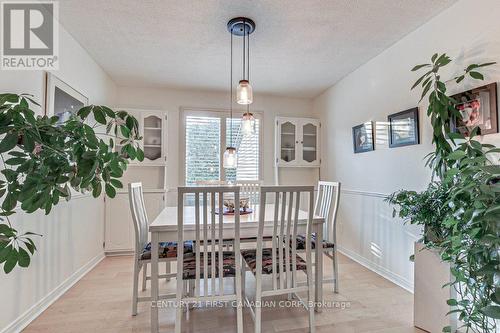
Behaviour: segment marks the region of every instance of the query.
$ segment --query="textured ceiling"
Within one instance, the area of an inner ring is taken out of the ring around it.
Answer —
[[[310,98],[317,95],[362,64],[369,60],[455,2],[455,0],[244,0],[60,0],[60,21],[113,79],[119,85],[157,87],[192,88],[211,90],[229,90],[229,49],[230,35],[226,29],[226,23],[231,17],[246,16],[256,21],[256,30],[251,36],[251,80],[255,94],[261,93]],[[235,80],[241,76],[240,57],[235,63]],[[241,54],[240,47],[236,47],[235,56]],[[235,42],[235,46],[241,46],[239,37]]]

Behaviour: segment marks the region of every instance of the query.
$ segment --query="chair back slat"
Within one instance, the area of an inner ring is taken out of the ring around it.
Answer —
[[[199,195],[197,192],[195,195],[195,220],[199,221],[200,217],[200,200]],[[200,244],[200,223],[195,223],[195,244]],[[195,270],[195,280],[200,282],[200,276],[201,272],[200,265],[196,265]],[[198,297],[200,296],[200,287],[199,283],[195,283],[195,296]],[[195,249],[196,263],[200,263],[200,251]],[[203,204],[205,208],[206,202],[206,193],[203,193]],[[207,225],[205,220],[206,214],[204,214],[204,217],[203,226]],[[203,230],[206,231],[206,229]]]
[[[337,182],[318,181],[318,191],[315,206],[314,214],[325,218],[324,233],[326,239],[336,244],[336,232],[337,214],[340,197],[340,192],[341,184]]]
[[[148,241],[148,220],[147,213],[145,207],[143,194],[142,183],[139,182],[135,183],[129,183],[128,187],[129,191],[129,204],[134,225],[135,239],[135,246],[136,254],[140,256]]]
[[[184,239],[184,216],[185,198],[194,195],[195,200],[194,217],[196,242],[194,260],[195,278],[195,296],[201,299],[205,297],[224,296],[224,233],[227,228],[234,230],[233,244],[235,253],[240,253],[240,217],[239,210],[235,210],[234,221],[226,222],[223,215],[224,207],[224,196],[232,197],[239,201],[239,187],[232,186],[212,187],[197,187],[179,187],[178,192],[179,197],[178,220],[178,233],[179,245]],[[182,265],[178,265],[177,277],[180,284],[184,274]],[[184,258],[183,246],[178,246],[178,258]],[[241,263],[236,255],[236,266],[240,267]]]
[[[249,207],[254,211],[259,203],[260,187],[263,182],[259,180],[255,181],[249,180],[237,180],[236,185],[240,187],[240,198],[249,198]]]
[[[296,248],[296,239],[298,231],[300,203],[302,195],[308,195],[309,211],[306,221],[306,239],[311,239],[313,215],[314,211],[314,186],[262,186],[260,193],[260,204],[259,225],[257,239],[256,268],[256,283],[260,283],[262,275],[263,237],[264,223],[267,194],[274,194],[274,203],[273,236],[271,253],[273,286],[273,290],[287,289],[297,285],[295,277],[297,263]],[[311,264],[311,252],[312,246],[310,242],[306,242],[306,257],[307,263]]]

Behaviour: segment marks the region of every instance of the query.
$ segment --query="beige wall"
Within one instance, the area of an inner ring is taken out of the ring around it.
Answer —
[[[323,163],[321,171],[322,178],[341,181],[344,189],[339,212],[339,243],[341,250],[352,257],[409,289],[413,286],[413,264],[408,261],[408,257],[413,251],[412,242],[418,238],[419,230],[403,225],[392,217],[392,210],[383,200],[384,195],[402,188],[418,190],[423,190],[430,181],[430,171],[424,167],[423,157],[433,149],[431,142],[431,127],[425,115],[426,103],[420,106],[421,145],[389,149],[387,145],[387,115],[417,106],[419,91],[410,92],[410,87],[419,76],[409,71],[414,65],[427,62],[434,52],[446,52],[455,60],[442,77],[449,77],[474,62],[500,61],[500,2],[496,0],[485,0],[481,1],[463,0],[443,12],[343,79],[314,100],[314,112],[322,118],[323,128]],[[370,120],[378,123],[376,151],[360,154],[353,154],[351,127]],[[488,69],[485,82],[467,80],[458,90],[465,90],[472,87],[500,80],[500,66]],[[500,145],[500,134],[486,136],[484,140]],[[451,84],[449,88],[458,92]]]
[[[168,89],[158,89],[127,87],[118,87],[117,96],[117,107],[160,110],[166,111],[168,116],[168,167],[167,184],[170,193],[168,202],[169,206],[175,204],[176,187],[182,184],[183,178],[181,164],[183,152],[181,148],[181,111],[182,107],[217,109],[228,110],[229,93]],[[255,91],[253,103],[251,109],[263,112],[263,171],[262,175],[265,183],[274,185],[274,120],[276,116],[312,117],[312,101],[307,99],[296,99],[262,95]],[[311,184],[318,180],[319,168],[281,168],[280,173],[280,184]],[[233,105],[234,110],[241,109],[237,105]]]
[[[2,300],[0,307],[0,332],[18,332],[24,324],[40,311],[87,269],[103,257],[104,204],[102,199],[94,199],[88,196],[82,196],[67,203],[62,201],[47,217],[41,211],[31,215],[18,211],[11,219],[14,227],[20,232],[31,231],[42,234],[44,237],[33,237],[38,249],[33,257],[30,267],[26,269],[17,267],[9,274],[0,273],[0,293]],[[53,73],[88,97],[91,103],[114,105],[115,87],[113,82],[85,51],[64,29],[60,28],[60,70]],[[44,73],[40,71],[0,71],[0,92],[31,93],[43,106],[44,86]],[[36,112],[43,112],[38,108]]]

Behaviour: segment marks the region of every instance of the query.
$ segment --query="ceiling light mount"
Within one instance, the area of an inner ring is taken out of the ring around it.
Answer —
[[[228,31],[234,35],[238,36],[242,36],[249,35],[254,32],[256,26],[254,21],[248,18],[244,17],[237,17],[232,19],[227,23],[227,27]]]

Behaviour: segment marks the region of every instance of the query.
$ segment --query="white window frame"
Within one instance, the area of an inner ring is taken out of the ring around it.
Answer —
[[[221,142],[219,162],[220,164],[220,180],[225,180],[225,169],[222,167],[223,163],[223,154],[227,146],[226,143],[226,119],[230,117],[230,109],[224,109],[206,108],[180,107],[180,138],[179,153],[181,164],[179,168],[179,177],[181,186],[186,185],[186,137],[186,117],[190,116],[207,117],[216,117],[221,118]],[[251,112],[257,120],[259,118],[259,172],[258,176],[259,180],[263,180],[263,136],[264,130],[263,111],[252,111]],[[233,110],[233,118],[241,118],[246,111],[244,110]]]

